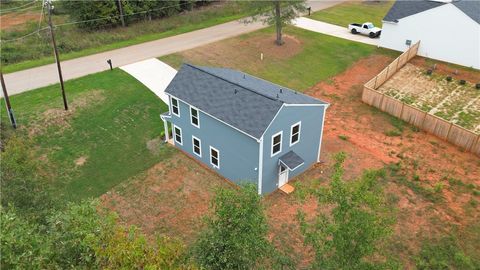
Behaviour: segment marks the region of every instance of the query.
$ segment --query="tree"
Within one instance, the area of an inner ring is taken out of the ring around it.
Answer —
[[[198,264],[206,269],[252,269],[261,259],[265,257],[270,247],[267,238],[267,226],[265,214],[258,194],[254,185],[246,185],[238,189],[219,189],[216,193],[212,206],[214,212],[212,217],[206,219],[207,228],[201,234],[194,247],[194,255]]]
[[[305,0],[272,0],[268,1],[247,1],[246,4],[251,6],[252,9],[255,10],[255,14],[245,21],[245,23],[250,23],[259,20],[270,25],[275,25],[276,31],[276,39],[275,43],[278,45],[282,45],[284,42],[282,38],[282,28],[287,25],[291,23],[293,19],[297,18],[302,13],[306,11],[307,9],[305,2]]]
[[[46,187],[47,183],[38,175],[38,165],[31,151],[33,147],[30,142],[14,136],[8,139],[8,143],[4,141],[4,151],[0,153],[1,164],[0,177],[0,187],[2,191],[1,201],[2,207],[14,206],[19,213],[39,223],[45,223],[45,219],[53,206],[54,208],[54,200]]]
[[[120,21],[120,16],[117,5],[117,1],[111,0],[102,0],[94,1],[82,0],[76,1],[62,0],[61,3],[66,11],[69,15],[74,21],[79,21],[83,22],[78,25],[81,27],[91,29],[96,29],[103,28],[114,25],[119,25]],[[124,15],[130,14],[130,9],[128,6],[124,8]]]
[[[379,255],[378,244],[391,233],[390,220],[382,216],[383,204],[382,188],[378,185],[377,180],[385,175],[384,170],[366,170],[357,181],[346,182],[343,178],[344,171],[342,165],[346,157],[345,153],[341,152],[335,156],[334,173],[329,187],[318,191],[316,195],[320,205],[328,204],[334,207],[329,215],[319,212],[312,223],[307,222],[304,214],[299,214],[302,233],[305,237],[305,243],[313,247],[316,256],[311,268],[318,269],[371,269],[394,268],[396,265],[388,260],[384,262],[372,260],[373,255]]]

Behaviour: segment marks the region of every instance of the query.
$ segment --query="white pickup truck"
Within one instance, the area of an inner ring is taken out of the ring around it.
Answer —
[[[371,38],[375,38],[380,36],[382,29],[374,26],[372,22],[368,22],[361,24],[355,23],[349,24],[348,27],[349,31],[353,34],[358,34],[358,33],[362,34],[367,35]]]

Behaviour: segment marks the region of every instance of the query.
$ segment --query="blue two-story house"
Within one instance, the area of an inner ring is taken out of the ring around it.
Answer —
[[[325,113],[329,104],[289,89],[238,71],[224,68],[203,67],[184,64],[164,92],[169,96],[169,112],[161,115],[165,127],[166,141],[172,141],[174,145],[231,181],[238,183],[247,181],[257,185],[259,194],[269,193],[286,184],[291,178],[296,176],[320,160],[320,154]],[[168,128],[171,125],[173,139],[169,139]]]

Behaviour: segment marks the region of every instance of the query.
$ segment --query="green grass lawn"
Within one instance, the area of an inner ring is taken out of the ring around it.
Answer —
[[[207,65],[234,68],[296,90],[303,91],[321,81],[329,78],[344,71],[354,62],[373,53],[379,53],[392,54],[392,52],[364,44],[317,33],[294,27],[286,27],[283,32],[286,36],[285,43],[282,47],[276,47],[273,42],[274,38],[274,29],[270,27],[248,34],[207,45],[183,52],[178,53],[158,58],[178,69],[183,61],[200,65]],[[264,60],[260,60],[260,53],[264,53]]]
[[[68,200],[77,200],[89,197],[97,197],[121,182],[140,173],[170,155],[169,150],[160,142],[159,137],[163,130],[163,124],[159,117],[160,113],[168,110],[166,104],[135,79],[121,70],[117,69],[68,81],[65,85],[71,111],[68,115],[63,112],[59,85],[54,85],[10,97],[11,102],[21,127],[18,134],[32,138],[33,150],[41,163],[43,173],[52,183],[57,195],[62,196]],[[2,99],[2,121],[8,122]]]
[[[230,2],[220,5],[210,6],[183,14],[179,14],[163,19],[133,23],[126,28],[118,27],[111,29],[95,31],[84,31],[74,26],[64,26],[56,28],[56,36],[61,60],[67,60],[97,53],[133,45],[180,34],[239,19],[248,15],[251,11],[244,5],[240,5],[234,2]],[[50,41],[47,31],[43,31],[40,36],[35,35],[20,41],[3,43],[1,49],[2,55],[2,69],[5,74],[47,64],[53,63],[54,59]],[[20,32],[2,31],[1,37],[7,39],[21,36]],[[37,29],[36,23],[29,25],[23,32],[28,33]],[[65,22],[65,14],[56,18],[59,24]]]
[[[395,1],[352,1],[339,4],[329,8],[314,13],[309,17],[313,19],[346,27],[349,23],[358,23],[371,22],[378,27],[382,27],[382,20]]]

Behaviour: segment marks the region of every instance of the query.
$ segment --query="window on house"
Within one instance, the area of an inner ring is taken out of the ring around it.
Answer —
[[[197,127],[200,127],[199,118],[199,114],[198,110],[192,107],[190,107],[191,120],[191,124]]]
[[[282,132],[280,132],[272,136],[272,147],[271,156],[273,156],[278,153],[281,152],[282,134]]]
[[[200,157],[201,157],[201,141],[197,138],[193,136],[192,137],[192,142],[193,152]]]
[[[210,147],[210,161],[213,166],[214,167],[219,168],[219,151],[216,149],[212,147]]]
[[[301,122],[299,122],[291,126],[291,131],[290,146],[291,146],[297,143],[300,139]]]
[[[180,128],[176,126],[174,126],[174,134],[175,140],[178,144],[182,145],[182,132],[181,128]]]
[[[171,100],[172,109],[172,113],[178,116],[179,117],[180,117],[179,104],[178,100],[172,97]]]

